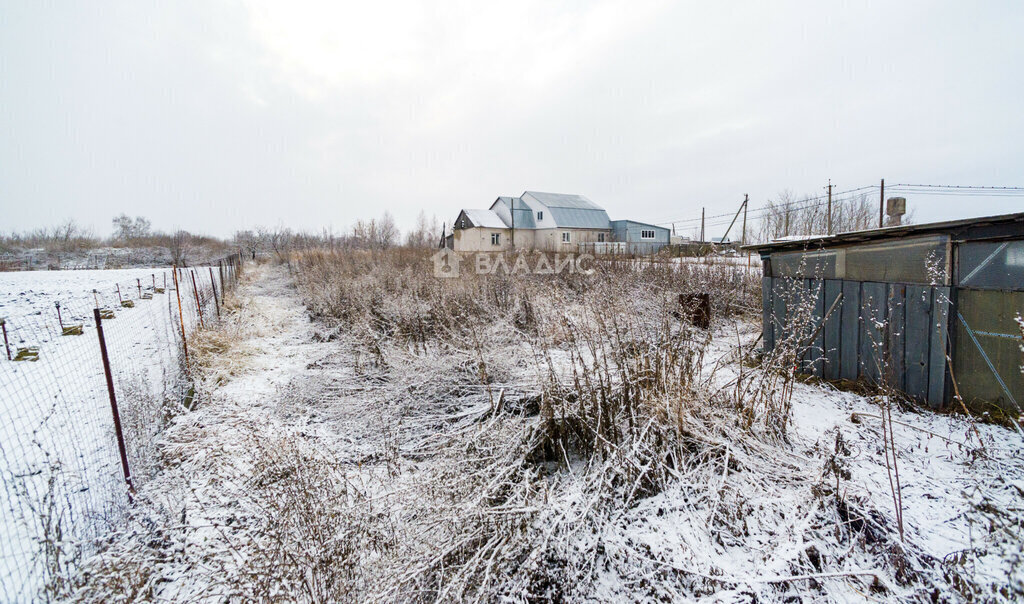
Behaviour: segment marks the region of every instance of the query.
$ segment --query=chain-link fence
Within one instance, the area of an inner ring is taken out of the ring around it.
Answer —
[[[96,548],[96,540],[121,519],[131,500],[131,490],[155,472],[154,445],[159,432],[174,413],[192,405],[194,393],[188,377],[188,342],[195,332],[218,321],[226,292],[231,292],[240,274],[241,258],[236,254],[208,266],[162,270],[64,271],[0,273],[0,329],[3,333],[3,347],[0,351],[0,469],[5,499],[0,516],[0,599],[7,601],[46,600],[58,595],[72,577],[78,562]]]

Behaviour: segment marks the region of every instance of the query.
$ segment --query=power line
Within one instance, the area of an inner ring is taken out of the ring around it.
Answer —
[[[756,208],[752,208],[748,211],[755,212],[771,208],[775,209],[798,204],[805,204],[809,202],[825,199],[827,199],[827,194],[814,197],[807,197],[791,201],[762,206]],[[834,197],[878,188],[878,185],[870,185],[833,193]],[[694,222],[699,222],[700,218],[679,219],[655,223],[657,225],[663,225],[682,224]],[[708,219],[727,217],[733,216],[734,212],[729,212],[721,214],[708,216],[704,217]]]
[[[1024,191],[989,191],[981,190],[969,191],[959,190],[919,189],[904,187],[893,187],[892,191],[906,194],[910,193],[923,195],[936,196],[984,197],[1004,198],[1011,198],[1024,197]]]
[[[896,187],[934,188],[953,189],[971,189],[994,190],[1001,190],[1024,191],[1024,187],[1008,186],[990,186],[958,185],[945,185],[923,184],[913,184],[899,183],[891,186]]]
[[[1024,197],[1024,187],[1010,186],[953,185],[914,184],[902,183],[889,186],[890,192],[930,195],[977,197],[1004,197],[1011,198]],[[819,203],[808,203],[827,199],[828,194],[780,203],[772,204],[749,209],[749,213],[754,220],[763,217],[767,212],[791,206],[800,206],[791,209],[795,211],[825,205],[827,201]],[[835,197],[878,189],[880,185],[868,185],[834,193]],[[701,218],[688,218],[655,223],[659,225],[681,225],[685,229],[689,223],[699,223]],[[728,219],[720,221],[705,222],[706,227],[720,226],[729,223]],[[733,212],[707,216],[704,219],[732,217]],[[837,203],[841,204],[851,200],[838,199]]]

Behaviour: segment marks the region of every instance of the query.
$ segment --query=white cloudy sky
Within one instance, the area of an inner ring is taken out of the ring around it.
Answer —
[[[879,182],[1024,186],[1024,83],[1024,8],[1014,2],[674,2],[622,1],[407,2],[131,1],[48,2],[0,0],[0,231],[37,227],[71,217],[106,235],[112,214],[145,214],[160,228],[180,227],[220,235],[258,224],[342,230],[356,219],[389,211],[407,228],[421,209],[450,221],[461,207],[485,207],[498,195],[518,194],[525,189],[582,193],[608,208],[611,217],[660,222],[731,210],[747,192],[754,208],[783,189],[818,195],[829,178],[841,190]],[[907,197],[919,221],[1024,210],[1024,198]]]

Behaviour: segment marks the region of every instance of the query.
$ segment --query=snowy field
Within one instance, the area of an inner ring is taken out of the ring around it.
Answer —
[[[968,592],[985,601],[1014,601],[1022,594],[1024,463],[1018,455],[1024,440],[1017,431],[927,412],[894,408],[891,426],[897,461],[886,458],[878,399],[808,383],[795,383],[787,434],[782,441],[737,429],[725,408],[720,423],[684,422],[687,462],[670,469],[662,489],[637,495],[643,474],[627,474],[631,457],[587,461],[571,450],[532,470],[517,442],[529,443],[541,423],[530,409],[533,384],[550,367],[551,379],[572,381],[579,362],[562,346],[538,366],[515,355],[391,347],[379,363],[351,336],[350,325],[313,322],[283,269],[264,266],[239,296],[245,301],[226,327],[232,351],[207,369],[208,404],[172,423],[162,442],[168,466],[140,494],[145,503],[104,554],[90,561],[94,579],[77,597],[98,602],[129,585],[133,598],[199,602],[276,597],[300,601],[365,600],[561,599],[568,601],[958,601]],[[700,361],[703,380],[695,386],[709,406],[737,388],[739,350],[753,343],[760,327],[750,322],[720,321]],[[480,384],[476,354],[482,354],[491,378]]]
[[[121,517],[126,497],[93,313],[94,306],[114,311],[115,318],[102,321],[125,430],[130,440],[129,455],[132,460],[142,460],[141,449],[151,445],[140,442],[153,418],[148,416],[147,405],[168,396],[178,377],[178,310],[170,271],[157,269],[125,270],[12,272],[0,273],[0,316],[5,318],[12,355],[24,347],[38,347],[39,361],[10,362],[0,357],[0,473],[4,486],[4,513],[0,522],[0,599],[11,601],[28,599],[66,560],[40,555],[45,545],[62,539],[74,544],[61,554],[75,557],[75,547],[107,530]],[[59,301],[64,327],[82,325],[82,335],[62,335],[55,305]],[[182,298],[192,307],[184,313],[188,330],[195,323],[195,298]],[[123,300],[132,300],[133,308],[120,305],[117,286]],[[194,297],[190,284],[181,294]],[[153,287],[163,288],[165,278],[169,285],[161,294]]]

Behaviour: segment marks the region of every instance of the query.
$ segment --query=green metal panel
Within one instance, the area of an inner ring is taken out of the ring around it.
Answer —
[[[905,355],[906,325],[905,312],[906,286],[902,284],[889,284],[887,289],[888,293],[888,320],[886,324],[886,331],[887,349],[885,359],[885,365],[886,371],[883,377],[887,383],[901,391],[905,389]]]
[[[858,337],[860,330],[860,283],[852,281],[842,281],[842,288],[843,298],[840,321],[841,326],[840,347],[840,378],[847,380],[856,380],[858,376]]]
[[[955,318],[956,346],[954,357],[954,372],[959,391],[966,404],[979,411],[997,407],[1008,413],[1020,413],[1020,405],[1024,405],[1024,376],[1021,371],[1024,355],[1021,351],[1022,341],[1020,329],[1015,320],[1016,315],[1024,316],[1024,292],[1015,292],[991,290],[986,291],[961,288],[958,292],[958,314]]]
[[[929,362],[930,354],[930,340],[928,336],[931,323],[932,287],[911,285],[906,288],[905,322],[907,335],[905,339],[905,392],[914,398],[923,401],[927,399],[928,393]]]
[[[841,319],[843,303],[841,300],[826,320],[823,332],[824,354],[825,361],[824,376],[828,379],[838,379],[840,374]],[[841,295],[842,291],[842,281],[834,280],[825,280],[825,311],[827,312]]]
[[[861,315],[860,326],[859,376],[875,384],[881,383],[885,341],[883,330],[886,319],[886,283],[864,282],[861,286]]]
[[[821,280],[806,280],[808,294],[813,301],[813,308],[812,312],[813,320],[811,327],[814,338],[809,344],[807,356],[807,371],[817,377],[823,377],[823,352],[824,344],[823,329],[819,329],[825,311],[824,304],[824,292],[825,282]]]
[[[772,321],[775,345],[778,345],[780,341],[784,340],[787,334],[786,329],[788,325],[786,304],[788,283],[790,280],[783,278],[772,278]]]
[[[946,384],[948,372],[946,359],[949,342],[949,316],[951,304],[950,296],[951,292],[951,287],[934,287],[931,320],[930,337],[928,403],[932,408],[940,408],[946,401]]]

